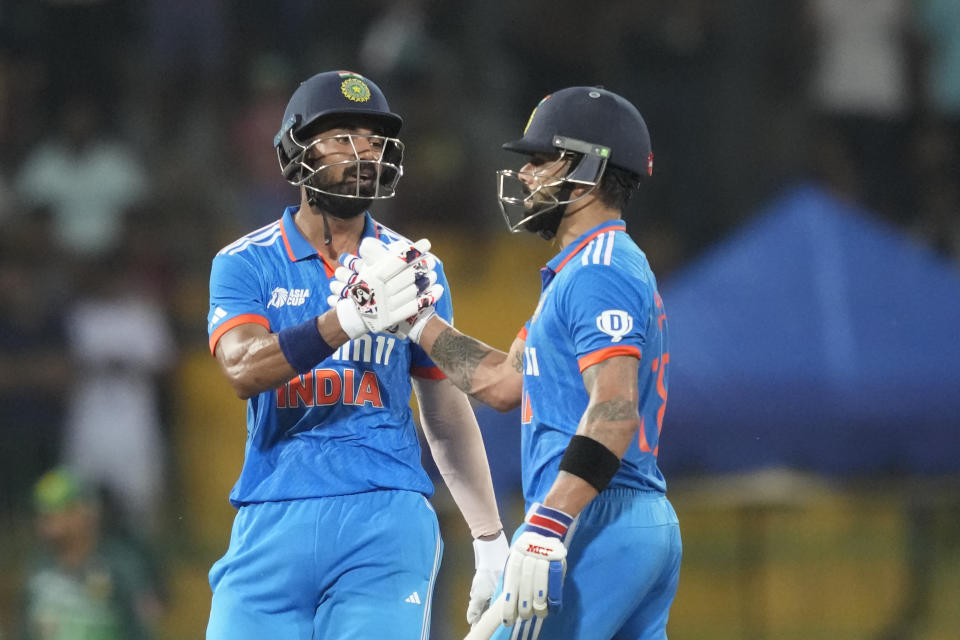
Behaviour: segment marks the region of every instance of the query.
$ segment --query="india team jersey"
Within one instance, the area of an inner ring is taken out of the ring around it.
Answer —
[[[556,478],[560,460],[590,400],[581,375],[586,368],[613,356],[630,355],[639,359],[638,379],[640,427],[609,486],[665,491],[665,481],[657,465],[658,443],[667,397],[667,367],[669,360],[666,317],[653,273],[644,254],[631,239],[622,220],[612,220],[595,227],[567,246],[542,269],[542,293],[536,310],[519,335],[525,337],[522,418],[523,489],[527,503],[542,501]]]
[[[261,393],[248,400],[245,457],[241,474],[229,497],[235,506],[248,503],[353,494],[378,489],[407,489],[431,496],[434,487],[420,464],[421,452],[410,406],[411,375],[437,379],[444,376],[418,345],[387,333],[365,335],[346,343],[308,373],[293,378],[278,389]],[[213,260],[210,279],[209,344],[212,353],[223,333],[242,323],[257,323],[274,332],[306,321],[330,309],[327,300],[333,269],[299,232],[292,218],[298,207],[288,207],[281,219],[247,235],[222,249]],[[452,306],[442,264],[437,265],[438,281],[447,293],[437,302],[437,314],[452,323]],[[364,234],[389,242],[403,238],[374,221],[367,212]]]

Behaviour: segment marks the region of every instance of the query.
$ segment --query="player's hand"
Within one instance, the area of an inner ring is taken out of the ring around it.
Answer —
[[[433,306],[442,296],[444,288],[436,283],[435,258],[428,253],[430,242],[424,239],[412,244],[400,241],[386,245],[373,238],[365,238],[360,245],[358,256],[346,254],[340,257],[341,266],[337,269],[334,280],[330,284],[332,295],[328,300],[331,306],[336,306],[341,325],[352,339],[368,331],[377,332],[385,331],[417,341],[430,316],[434,314]]]
[[[419,294],[418,299],[419,311],[414,315],[404,319],[395,326],[389,327],[387,331],[396,335],[401,339],[407,338],[418,344],[423,331],[432,316],[436,315],[434,305],[444,292],[442,285],[432,284],[429,288]]]
[[[328,303],[335,309],[340,324],[345,333],[353,340],[369,332],[377,333],[384,331],[418,311],[418,306],[415,286],[411,285],[397,289],[391,289],[382,282],[375,280],[365,281],[341,267],[330,284],[332,294],[328,298]]]
[[[574,518],[563,512],[535,503],[526,514],[524,530],[513,543],[505,569],[503,586],[504,600],[502,611],[504,626],[512,626],[518,619],[529,620],[533,615],[543,619],[551,610],[558,611],[562,606],[562,588],[566,567],[567,550],[562,539]]]
[[[434,256],[429,253],[430,243],[426,238],[412,243],[404,241],[395,241],[385,244],[373,237],[365,237],[360,244],[357,255],[345,254],[339,257],[341,265],[355,272],[363,279],[375,279],[386,282],[398,277],[405,281],[414,281],[417,275],[421,275],[434,270],[436,263]]]
[[[466,617],[468,622],[471,626],[477,623],[485,610],[489,607],[497,586],[503,573],[505,564],[510,551],[505,535],[501,531],[499,536],[492,540],[474,539],[473,544],[475,559],[475,574],[472,581],[469,596],[469,602]]]

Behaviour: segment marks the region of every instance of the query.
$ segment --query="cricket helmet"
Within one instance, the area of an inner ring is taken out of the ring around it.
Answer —
[[[501,208],[511,231],[527,230],[536,231],[546,237],[553,237],[566,205],[571,203],[570,192],[578,186],[587,186],[591,192],[600,182],[608,164],[626,171],[634,177],[638,186],[642,177],[652,175],[653,157],[649,133],[645,122],[636,107],[622,96],[599,87],[577,86],[563,89],[544,97],[530,115],[522,137],[502,145],[506,150],[524,154],[559,154],[560,160],[570,160],[570,167],[560,182],[552,184],[559,188],[547,196],[532,194],[521,188],[520,196],[510,195],[510,184],[519,179],[516,171],[502,170],[498,172],[498,192]]]
[[[402,125],[402,117],[392,112],[382,90],[372,81],[359,74],[348,71],[330,71],[317,74],[301,83],[290,98],[284,114],[281,128],[273,140],[283,176],[292,184],[306,187],[309,191],[342,198],[377,199],[392,197],[397,183],[402,174],[403,143],[396,137]],[[341,162],[313,167],[307,156],[310,149],[324,140],[310,140],[330,124],[355,123],[372,129],[375,133],[370,136],[350,135],[353,157]],[[358,180],[356,193],[330,192],[318,186],[314,177],[335,165],[355,165],[357,171],[376,171],[376,188],[372,193],[362,192]],[[361,158],[353,139],[365,137],[378,152],[375,158]]]

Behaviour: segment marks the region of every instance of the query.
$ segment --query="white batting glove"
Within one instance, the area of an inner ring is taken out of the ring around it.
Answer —
[[[518,619],[529,620],[533,615],[543,619],[551,610],[558,611],[562,606],[562,589],[566,566],[567,550],[562,540],[574,518],[561,511],[535,503],[526,514],[524,530],[513,543],[505,569],[503,585],[504,601],[502,611],[504,626],[512,626]]]
[[[426,238],[414,242],[396,241],[386,244],[372,237],[366,237],[361,242],[356,256],[346,254],[340,257],[341,265],[357,273],[364,280],[374,279],[386,282],[398,277],[405,281],[414,282],[416,275],[433,271],[436,265],[436,259],[429,252],[431,244]]]
[[[432,316],[436,315],[434,305],[444,292],[442,285],[434,284],[417,298],[420,311],[416,314],[405,319],[393,327],[387,328],[388,332],[396,334],[401,339],[407,338],[418,345],[424,329]]]
[[[427,252],[431,245],[425,238],[412,244],[400,241],[386,245],[373,238],[365,238],[361,243],[357,256],[343,254],[340,259],[342,266],[336,270],[335,278],[330,284],[332,294],[328,300],[331,306],[336,306],[339,320],[346,333],[353,339],[367,332],[387,332],[418,342],[423,329],[434,312],[433,305],[443,296],[444,288],[436,283],[435,258]]]
[[[468,622],[471,626],[477,623],[486,609],[490,606],[491,600],[501,577],[510,551],[506,537],[502,531],[497,538],[487,541],[475,539],[473,543],[475,558],[475,574],[472,581],[469,596],[469,602],[466,617]]]

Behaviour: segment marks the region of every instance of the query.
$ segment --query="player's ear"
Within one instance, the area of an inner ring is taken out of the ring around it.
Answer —
[[[592,187],[586,185],[578,186],[571,191],[570,200],[575,200],[582,197],[588,193]],[[595,188],[594,193],[590,195],[595,195]]]

